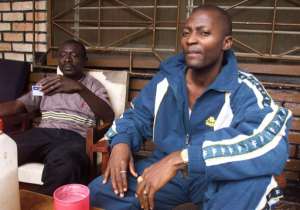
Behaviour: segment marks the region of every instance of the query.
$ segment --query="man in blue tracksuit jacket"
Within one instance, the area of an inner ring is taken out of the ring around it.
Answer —
[[[139,96],[133,100],[131,108],[125,112],[121,118],[116,120],[107,135],[111,142],[112,151],[107,170],[102,177],[95,179],[90,185],[92,205],[104,208],[108,210],[123,210],[150,209],[171,210],[177,205],[187,202],[192,202],[204,210],[254,210],[270,209],[281,195],[276,182],[273,176],[279,174],[283,169],[288,156],[288,148],[287,135],[291,115],[290,111],[279,107],[275,104],[259,81],[252,75],[238,70],[237,62],[232,50],[231,21],[227,13],[218,7],[206,5],[194,9],[184,26],[181,42],[183,53],[170,58],[161,64],[159,72],[141,92]],[[139,150],[144,139],[152,139],[156,148],[150,158],[134,163],[132,152]]]

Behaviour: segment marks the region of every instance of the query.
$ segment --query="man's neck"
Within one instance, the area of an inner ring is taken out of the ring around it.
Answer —
[[[221,65],[217,65],[212,68],[208,69],[198,69],[188,68],[186,78],[187,82],[192,83],[200,88],[205,89],[213,82],[219,73],[221,68]]]
[[[86,75],[82,72],[79,74],[77,74],[72,76],[68,76],[66,75],[68,78],[79,81],[80,80],[84,78],[85,76]]]
[[[216,78],[220,71],[222,65],[222,60],[221,60],[209,68],[205,69],[197,69],[189,68],[187,69],[186,78],[186,82],[188,94],[189,105],[190,109],[192,109],[197,99],[197,98],[201,97],[207,88]]]

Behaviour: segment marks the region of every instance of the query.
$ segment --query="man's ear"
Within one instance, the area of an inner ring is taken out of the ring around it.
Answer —
[[[231,48],[233,43],[233,39],[231,35],[228,35],[227,37],[226,35],[223,41],[223,50],[225,51]]]
[[[88,61],[88,57],[86,55],[84,58],[83,56],[83,62],[85,66]]]

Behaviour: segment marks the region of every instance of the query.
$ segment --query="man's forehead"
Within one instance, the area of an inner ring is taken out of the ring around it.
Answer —
[[[78,44],[72,43],[65,43],[67,44],[63,44],[59,49],[59,51],[72,52],[81,53],[81,48]]]
[[[193,25],[200,26],[214,25],[221,22],[220,19],[220,13],[219,15],[216,11],[206,10],[200,10],[192,13],[190,17],[186,20],[185,27],[186,27],[191,24]]]

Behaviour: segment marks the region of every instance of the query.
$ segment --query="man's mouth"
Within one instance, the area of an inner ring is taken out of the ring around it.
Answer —
[[[65,70],[69,70],[73,69],[73,66],[71,65],[64,65],[63,68]]]
[[[186,54],[186,56],[190,58],[197,57],[201,56],[203,54],[199,51],[188,51],[184,54]]]
[[[197,54],[202,54],[200,50],[190,50],[186,51],[186,53],[187,55],[192,54],[190,55]]]

